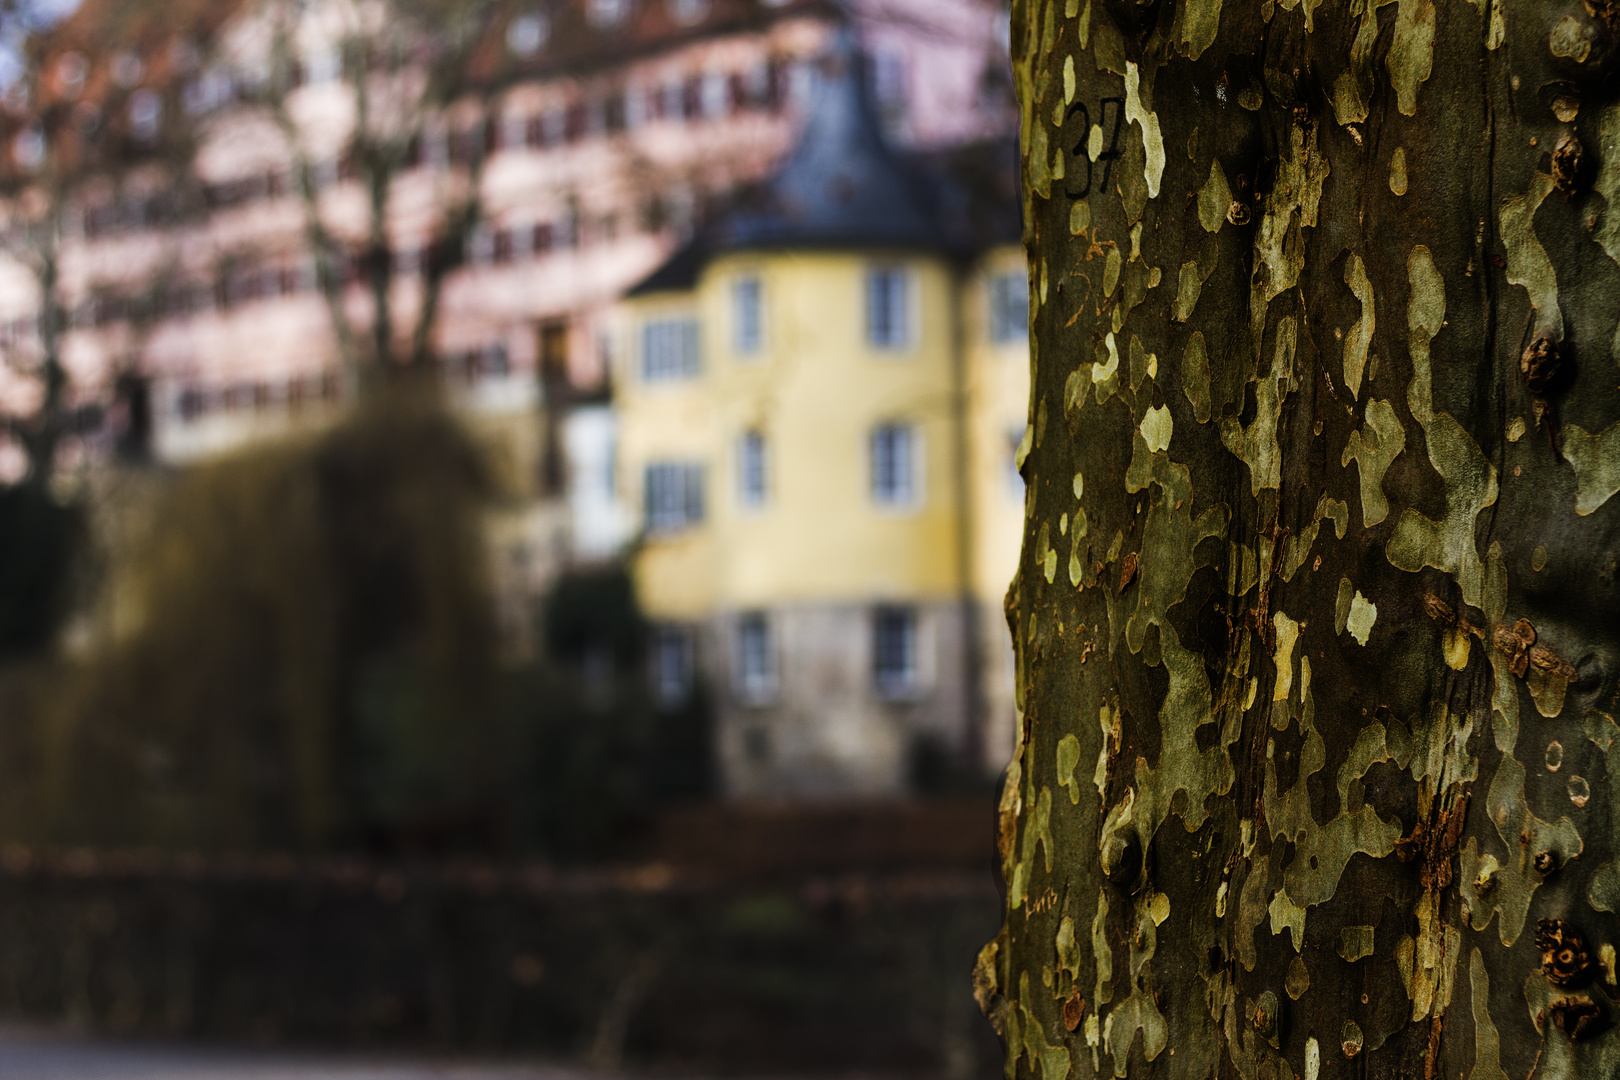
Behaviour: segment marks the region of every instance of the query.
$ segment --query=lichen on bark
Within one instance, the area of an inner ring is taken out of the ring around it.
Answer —
[[[1006,601],[1017,661],[1021,738],[999,805],[1008,919],[975,968],[975,994],[1006,1042],[1008,1076],[1071,1077],[1606,1077],[1620,1074],[1618,822],[1620,754],[1620,363],[1620,8],[1598,0],[1014,0],[1013,53],[1023,120],[1026,237],[1032,270],[1032,412],[1045,420],[1019,460],[1028,484],[1025,556]]]

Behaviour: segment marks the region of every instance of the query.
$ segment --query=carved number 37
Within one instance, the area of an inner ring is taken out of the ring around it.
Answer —
[[[1119,146],[1125,99],[1116,97],[1102,98],[1097,127],[1107,130],[1106,145],[1093,160],[1087,151],[1087,143],[1093,128],[1089,109],[1083,102],[1076,100],[1069,108],[1065,117],[1065,129],[1069,128],[1077,115],[1081,118],[1078,139],[1068,148],[1072,166],[1067,172],[1072,179],[1084,178],[1080,188],[1066,188],[1065,193],[1071,200],[1084,199],[1091,193],[1092,171],[1098,163],[1103,166],[1100,189],[1107,193],[1112,164],[1122,156]],[[1110,106],[1112,106],[1112,123],[1110,124]]]

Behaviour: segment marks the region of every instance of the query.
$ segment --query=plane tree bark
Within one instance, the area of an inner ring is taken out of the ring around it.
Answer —
[[[975,968],[975,993],[1005,1040],[1009,1077],[1610,1077],[1620,1068],[1615,952],[1620,885],[1616,846],[1620,433],[1620,208],[1620,7],[1592,0],[1017,0],[1013,52],[1022,106],[1034,378],[1022,469],[1029,487],[1024,554],[1006,605],[1018,658],[1022,740],[1004,783],[1000,828],[1008,919]]]

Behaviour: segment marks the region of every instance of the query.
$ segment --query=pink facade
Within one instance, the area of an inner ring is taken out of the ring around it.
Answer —
[[[559,0],[512,9],[497,45],[520,63],[521,76],[501,90],[485,130],[491,149],[481,179],[482,223],[466,241],[465,261],[445,282],[434,342],[462,399],[477,412],[533,418],[542,392],[541,366],[552,366],[552,390],[588,391],[606,379],[608,306],[667,257],[705,212],[769,173],[793,142],[815,62],[842,13],[838,5],[800,0]],[[218,50],[189,68],[172,41],[159,56],[118,53],[84,62],[88,76],[58,56],[45,84],[63,95],[106,84],[130,124],[189,123],[205,134],[196,163],[211,207],[200,222],[163,226],[165,189],[136,168],[120,182],[92,183],[73,199],[63,219],[61,297],[71,316],[63,353],[78,400],[107,401],[118,372],[137,372],[147,382],[153,449],[161,459],[189,460],[288,428],[348,393],[328,312],[318,288],[291,166],[297,153],[314,163],[323,218],[334,233],[358,238],[367,219],[363,193],[342,157],[353,118],[353,90],[339,75],[319,12],[301,30],[303,83],[287,103],[299,130],[294,145],[265,117],[234,103],[234,88],[251,82],[264,51],[263,10],[245,6],[218,27]],[[1014,121],[1006,71],[1005,14],[994,0],[859,0],[850,6],[886,125],[900,144],[930,150],[1006,134]],[[387,209],[395,280],[389,296],[406,328],[419,301],[422,248],[442,206],[457,148],[448,123],[416,142]],[[28,368],[37,348],[35,279],[13,264],[0,267],[0,411],[27,412],[39,397]],[[33,147],[14,109],[9,166],[25,173]],[[363,323],[370,300],[357,281],[343,301]],[[162,74],[167,89],[141,96]],[[92,452],[107,438],[90,433]]]

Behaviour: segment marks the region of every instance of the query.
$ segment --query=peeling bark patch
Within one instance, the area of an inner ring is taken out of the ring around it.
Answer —
[[[1193,409],[1194,417],[1198,424],[1208,423],[1210,417],[1210,400],[1209,367],[1203,333],[1195,331],[1190,337],[1183,355],[1181,380],[1183,392]]]
[[[1480,950],[1476,947],[1472,950],[1470,960],[1470,992],[1475,1041],[1474,1063],[1468,1080],[1509,1080],[1500,1063],[1500,1038],[1489,1008],[1489,976]]]
[[[1309,988],[1310,982],[1308,971],[1301,956],[1297,954],[1291,960],[1285,982],[1285,991],[1292,1000],[1299,1000]]]
[[[1221,439],[1227,449],[1242,460],[1249,468],[1252,492],[1256,498],[1262,489],[1277,489],[1280,483],[1281,457],[1277,439],[1277,424],[1280,411],[1281,391],[1276,378],[1264,377],[1256,382],[1257,413],[1251,424],[1244,428],[1236,418],[1223,418],[1221,422]]]
[[[1363,528],[1369,528],[1385,520],[1388,514],[1388,503],[1382,489],[1383,478],[1388,468],[1405,448],[1405,432],[1390,402],[1374,398],[1366,408],[1366,422],[1360,430],[1351,432],[1341,458],[1341,465],[1346,467],[1353,461],[1358,462],[1359,470]]]
[[[1377,608],[1357,591],[1352,600],[1346,624],[1347,629],[1353,638],[1362,646],[1366,645],[1377,616]]]
[[[1348,962],[1354,962],[1375,953],[1375,927],[1367,925],[1355,925],[1342,928],[1340,938],[1339,955]]]
[[[1344,279],[1361,305],[1361,316],[1345,336],[1343,350],[1343,379],[1353,398],[1359,398],[1362,380],[1370,346],[1376,325],[1374,293],[1363,263],[1359,255],[1351,254],[1345,268]]]
[[[1221,0],[1189,0],[1184,9],[1182,17],[1181,39],[1189,59],[1196,60],[1213,44],[1218,32],[1222,5]]]
[[[1199,264],[1193,260],[1182,263],[1178,276],[1178,287],[1172,319],[1177,322],[1186,322],[1191,316],[1196,308],[1204,281],[1213,269],[1213,262],[1210,269],[1201,273]]]
[[[1069,734],[1060,741],[1057,748],[1056,759],[1057,779],[1060,787],[1067,788],[1072,805],[1078,805],[1080,797],[1079,786],[1074,777],[1074,771],[1079,762],[1081,753],[1079,741],[1073,734]]]
[[[1566,425],[1562,432],[1562,449],[1575,474],[1577,488],[1575,506],[1576,515],[1587,516],[1595,512],[1620,490],[1620,420],[1597,434],[1592,434],[1577,425]]]
[[[1306,910],[1291,901],[1285,890],[1278,890],[1273,896],[1268,909],[1271,933],[1275,935],[1286,929],[1290,932],[1291,940],[1296,954],[1302,950]]]
[[[1163,140],[1157,115],[1143,108],[1140,93],[1140,75],[1138,67],[1135,63],[1127,61],[1125,76],[1126,101],[1125,114],[1127,122],[1138,124],[1141,128],[1145,158],[1144,174],[1149,198],[1157,198],[1166,160]]]
[[[1069,227],[1071,235],[1078,236],[1086,234],[1091,226],[1091,215],[1089,203],[1083,200],[1076,200],[1070,207]]]
[[[1154,408],[1149,408],[1139,428],[1141,434],[1149,450],[1154,453],[1163,453],[1169,448],[1173,431],[1173,422],[1168,407],[1161,406]]]
[[[1554,338],[1562,337],[1563,325],[1558,303],[1557,281],[1553,265],[1533,230],[1534,213],[1555,186],[1551,175],[1536,173],[1525,194],[1506,200],[1500,212],[1500,234],[1506,257],[1508,282],[1525,288],[1531,304],[1539,314],[1541,324],[1550,330]]]
[[[1593,181],[1593,190],[1603,199],[1605,206],[1594,238],[1613,260],[1620,264],[1620,155],[1611,150],[1600,157],[1600,165]],[[1601,145],[1607,149],[1620,145],[1620,102],[1606,107],[1600,115]]]
[[[1398,146],[1392,154],[1390,167],[1389,186],[1392,193],[1398,196],[1403,196],[1408,188],[1408,181],[1406,161],[1404,148]]]
[[[1386,547],[1386,556],[1393,567],[1415,573],[1427,566],[1446,572],[1456,580],[1465,602],[1477,608],[1482,600],[1484,569],[1474,542],[1474,525],[1479,513],[1496,502],[1498,492],[1495,468],[1484,456],[1470,434],[1447,413],[1432,413],[1432,421],[1424,425],[1430,460],[1442,478],[1446,493],[1447,515],[1437,522],[1410,508],[1404,511]],[[1422,395],[1427,405],[1427,385]]]
[[[1299,624],[1282,612],[1276,612],[1273,617],[1276,639],[1275,661],[1277,673],[1272,697],[1274,701],[1285,701],[1289,698],[1293,683],[1293,651],[1298,636]]]
[[[1232,204],[1232,194],[1219,160],[1211,161],[1209,179],[1199,191],[1198,202],[1198,214],[1200,223],[1206,232],[1217,233],[1226,221],[1227,214]]]
[[[1400,0],[1395,22],[1394,39],[1387,60],[1391,81],[1396,91],[1398,109],[1403,115],[1412,116],[1416,114],[1416,102],[1419,85],[1430,77],[1435,33],[1436,10],[1432,0]]]

